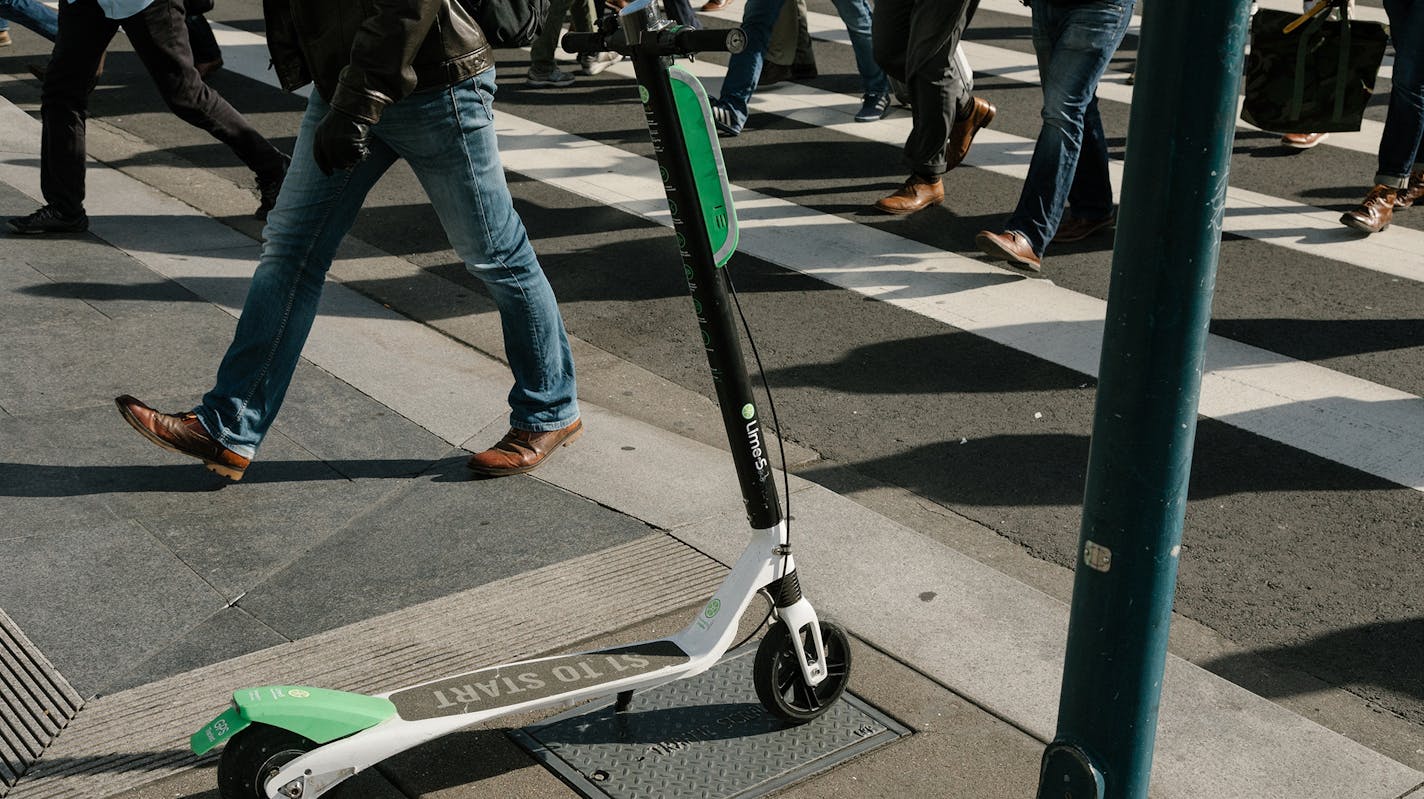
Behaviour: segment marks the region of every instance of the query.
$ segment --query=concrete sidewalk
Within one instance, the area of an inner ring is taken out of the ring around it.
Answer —
[[[253,205],[227,183],[228,199],[184,202],[97,162],[89,171],[91,234],[62,238],[0,238],[0,442],[0,539],[7,551],[0,593],[3,608],[88,702],[10,795],[16,797],[197,796],[212,789],[212,774],[181,751],[185,737],[240,685],[282,680],[371,692],[501,660],[647,637],[675,630],[707,596],[745,543],[745,522],[730,461],[715,445],[715,413],[705,401],[582,342],[575,342],[587,433],[534,475],[488,481],[468,480],[463,457],[497,439],[506,426],[507,369],[498,360],[498,322],[488,303],[403,260],[353,241],[342,253],[281,420],[245,479],[234,486],[134,435],[113,411],[112,396],[129,392],[163,409],[189,408],[207,387],[232,331],[257,254],[256,225],[211,210]],[[834,492],[792,476],[790,501],[804,585],[820,611],[841,620],[857,638],[852,690],[912,727],[917,734],[784,791],[787,796],[1031,796],[1043,741],[1052,737],[1067,610],[1062,602]],[[1174,657],[1168,664],[1153,791],[1162,797],[1404,797],[1424,783],[1423,774]],[[572,792],[493,728],[463,733],[394,759],[360,778],[354,796],[565,796]],[[28,213],[38,203],[38,122],[0,99],[0,216]],[[457,309],[426,325],[350,287],[379,277],[415,302]],[[672,411],[687,424],[652,424]],[[792,466],[816,456],[793,448]]]

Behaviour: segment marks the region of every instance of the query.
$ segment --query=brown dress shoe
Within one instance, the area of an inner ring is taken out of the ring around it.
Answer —
[[[1282,136],[1281,144],[1286,147],[1303,150],[1313,148],[1328,138],[1329,134],[1325,133],[1313,132],[1315,133],[1287,133]]]
[[[207,469],[236,482],[242,478],[251,460],[227,449],[211,436],[192,412],[173,415],[157,412],[132,396],[123,395],[114,400],[124,419],[136,430],[153,443],[163,448],[202,460]]]
[[[1052,240],[1053,243],[1069,243],[1083,240],[1103,230],[1113,227],[1116,221],[1116,213],[1112,212],[1105,217],[1097,219],[1086,219],[1074,216],[1067,216],[1061,222]]]
[[[496,445],[485,451],[471,456],[466,465],[476,474],[493,477],[525,473],[537,468],[558,448],[573,443],[582,433],[581,419],[559,430],[539,432],[511,429]]]
[[[720,11],[729,7],[733,2],[733,0],[708,0],[700,9],[701,11],[712,12]]]
[[[971,110],[968,116],[955,122],[948,137],[945,154],[948,169],[953,169],[964,160],[978,131],[990,125],[996,114],[996,108],[991,102],[979,97],[973,97]]]
[[[1424,170],[1412,173],[1407,188],[1397,191],[1395,202],[1395,208],[1403,208],[1410,207],[1420,200],[1424,198]]]
[[[980,231],[976,237],[976,242],[980,250],[990,256],[1005,260],[1012,266],[1034,273],[1041,272],[1041,259],[1034,251],[1024,235],[1016,231],[1009,231],[999,234],[988,231]]]
[[[877,201],[873,207],[888,214],[901,215],[913,213],[931,205],[941,204],[944,199],[943,181],[937,177],[929,178],[912,174],[901,187],[893,193]]]
[[[1345,225],[1365,233],[1376,233],[1388,228],[1391,223],[1395,201],[1398,192],[1395,188],[1383,185],[1375,185],[1359,207],[1343,214],[1340,220]]]

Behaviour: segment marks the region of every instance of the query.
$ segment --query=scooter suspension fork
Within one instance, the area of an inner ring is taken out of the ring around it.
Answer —
[[[827,655],[818,617],[810,602],[802,595],[793,559],[789,553],[785,555],[785,573],[769,584],[766,589],[772,598],[774,614],[780,622],[786,624],[802,675],[808,686],[816,686],[827,678]]]

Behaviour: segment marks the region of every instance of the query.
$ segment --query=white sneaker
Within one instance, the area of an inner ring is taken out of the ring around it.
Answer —
[[[536,88],[556,88],[567,87],[575,82],[574,76],[563,71],[559,67],[555,66],[547,71],[537,71],[531,68],[527,74],[527,85]]]
[[[601,52],[597,53],[580,55],[578,59],[582,74],[591,76],[599,74],[622,60],[622,56],[615,52]]]

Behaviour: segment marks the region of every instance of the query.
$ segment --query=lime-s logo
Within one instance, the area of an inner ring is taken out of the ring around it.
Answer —
[[[747,403],[741,410],[741,414],[744,419],[749,420],[753,418],[755,414],[755,409],[752,403]]]
[[[310,692],[300,689],[292,689],[287,692],[289,697],[301,699],[310,697]]]
[[[640,85],[639,90],[640,101],[645,104],[649,102],[650,96],[649,92],[644,86]]]
[[[704,614],[708,619],[715,617],[720,610],[720,600],[715,598],[707,604]]]

